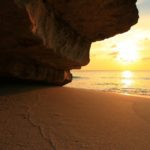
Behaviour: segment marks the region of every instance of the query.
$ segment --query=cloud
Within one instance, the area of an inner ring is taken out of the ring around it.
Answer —
[[[139,45],[143,47],[145,50],[145,47],[148,51],[149,50],[150,44],[150,39],[146,37],[145,38],[140,41],[139,40]]]
[[[144,61],[150,61],[150,57],[145,57],[141,59]]]
[[[118,45],[114,44],[110,47],[112,48],[116,48],[117,46]]]
[[[118,56],[119,52],[112,52],[107,55],[111,56],[114,57],[114,58]]]
[[[97,54],[91,54],[90,56],[93,58],[97,56]]]
[[[146,36],[145,41],[149,41],[149,37],[148,39]]]

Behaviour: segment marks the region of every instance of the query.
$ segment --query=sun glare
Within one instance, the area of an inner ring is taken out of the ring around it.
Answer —
[[[139,57],[138,51],[138,47],[136,43],[132,42],[121,42],[123,43],[119,43],[117,46],[118,50],[117,60],[124,63],[129,63],[137,61]]]

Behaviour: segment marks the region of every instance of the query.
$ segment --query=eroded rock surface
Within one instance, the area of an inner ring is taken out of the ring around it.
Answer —
[[[89,61],[89,54],[90,46],[93,41],[102,40],[131,29],[129,28],[136,23],[138,19],[138,12],[135,4],[137,0],[75,0],[23,0],[14,0],[16,1],[5,0],[0,6],[0,53],[0,78],[15,78],[19,79],[44,82],[56,85],[62,85],[72,81],[72,76],[70,72],[71,69],[80,68],[84,65],[87,65]]]

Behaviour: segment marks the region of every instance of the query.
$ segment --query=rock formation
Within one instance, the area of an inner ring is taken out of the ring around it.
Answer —
[[[4,0],[0,6],[0,44],[0,75],[1,79],[19,79],[49,83],[53,85],[62,85],[72,81],[72,76],[70,72],[71,69],[80,68],[83,66],[88,64],[89,60],[89,52],[91,43],[98,40],[102,40],[124,32],[130,29],[131,26],[138,22],[138,12],[135,4],[137,0],[64,0],[14,0]]]

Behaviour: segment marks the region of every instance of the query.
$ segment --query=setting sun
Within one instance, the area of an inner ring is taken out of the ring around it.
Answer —
[[[91,48],[90,59],[91,60],[89,65],[85,67],[83,67],[83,70],[123,70],[121,71],[128,70],[132,70],[130,71],[139,70],[150,70],[150,53],[149,49],[150,45],[150,28],[149,14],[150,10],[148,6],[150,6],[150,1],[148,0],[143,0],[138,3],[139,11],[140,9],[139,16],[139,20],[137,24],[131,28],[128,32],[121,34],[117,35],[113,37],[100,42],[96,42],[92,44]],[[146,3],[146,5],[143,4]]]
[[[118,52],[117,59],[118,60],[122,63],[129,63],[137,61],[139,57],[138,51],[138,47],[136,43],[132,42],[121,42],[123,43],[119,43],[117,47]]]

